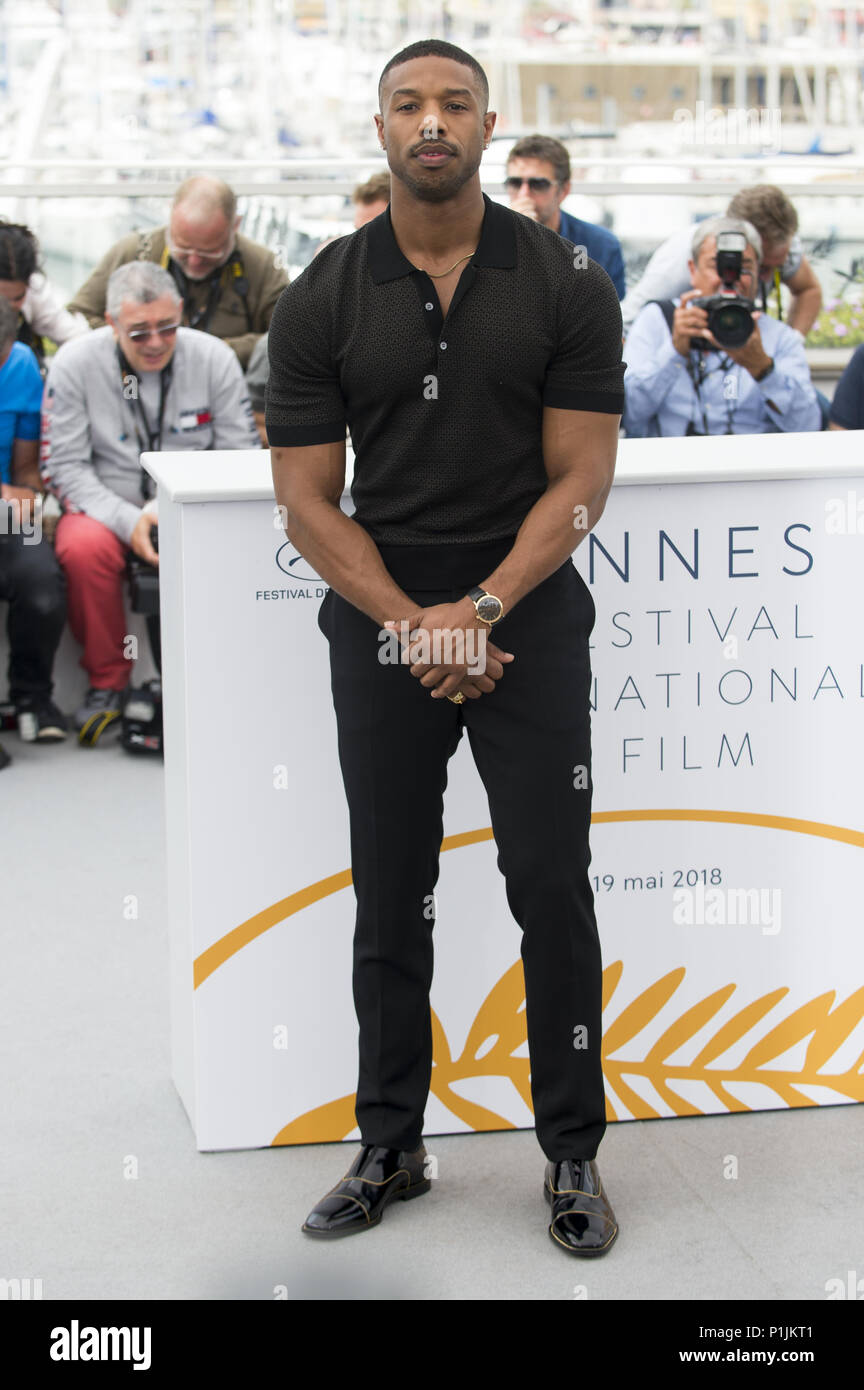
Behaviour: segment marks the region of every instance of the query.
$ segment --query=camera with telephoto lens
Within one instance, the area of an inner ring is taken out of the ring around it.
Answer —
[[[159,613],[159,579],[157,567],[146,561],[131,551],[126,561],[129,584],[130,605],[133,612],[148,615],[153,615]],[[151,543],[158,554],[158,528],[155,524],[151,528]]]
[[[704,309],[708,316],[707,326],[719,345],[725,348],[737,348],[743,346],[753,333],[755,324],[752,314],[753,301],[735,294],[734,287],[741,274],[743,254],[747,244],[745,234],[737,232],[718,233],[716,248],[716,266],[725,287],[718,295],[690,300],[689,305]],[[715,346],[706,339],[694,335],[690,340],[690,347],[704,351],[713,351]]]

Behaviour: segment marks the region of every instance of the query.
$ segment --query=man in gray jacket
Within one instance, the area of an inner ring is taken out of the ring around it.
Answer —
[[[154,449],[193,450],[261,448],[237,354],[217,337],[180,326],[182,301],[168,271],[150,262],[139,261],[121,265],[109,278],[106,311],[107,325],[61,346],[51,362],[43,396],[41,473],[44,485],[58,497],[63,513],[57,525],[54,549],[67,576],[69,625],[83,649],[81,664],[88,674],[90,688],[74,719],[79,731],[96,714],[117,718],[132,669],[123,648],[127,627],[122,583],[129,549],[155,567],[159,562],[150,534],[156,519],[153,481],[140,465],[140,453]]]

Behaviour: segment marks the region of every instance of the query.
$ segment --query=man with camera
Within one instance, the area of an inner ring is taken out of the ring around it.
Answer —
[[[751,295],[765,312],[776,295],[774,316],[787,322],[800,336],[802,343],[818,317],[822,303],[821,285],[804,253],[803,243],[798,233],[798,215],[792,203],[778,186],[758,184],[742,187],[725,208],[725,217],[747,220],[761,236],[762,251],[758,276]],[[636,283],[630,287],[621,305],[624,328],[627,333],[643,307],[650,301],[676,296],[687,290],[687,261],[690,254],[693,226],[677,230],[657,248]],[[787,312],[782,308],[781,284],[790,293]]]
[[[42,415],[42,476],[45,486],[56,494],[63,511],[56,530],[56,553],[67,576],[69,626],[83,649],[81,664],[88,674],[90,688],[74,719],[79,733],[95,719],[117,719],[131,672],[125,648],[126,624],[123,583],[129,551],[154,568],[159,563],[150,532],[155,522],[154,484],[139,462],[143,451],[261,448],[237,354],[217,337],[180,326],[182,300],[168,271],[150,262],[136,261],[118,267],[109,278],[106,311],[109,324],[62,346],[54,356],[46,381]]]
[[[675,300],[653,301],[643,308],[628,334],[623,427],[628,437],[815,431],[821,429],[821,415],[800,336],[785,324],[754,309],[754,294],[763,247],[758,231],[747,221],[718,217],[697,224],[692,241],[692,258],[688,264],[692,288]]]

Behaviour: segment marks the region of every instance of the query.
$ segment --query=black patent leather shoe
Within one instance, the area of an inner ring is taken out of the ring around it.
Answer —
[[[392,1201],[410,1199],[429,1191],[432,1183],[425,1170],[426,1151],[423,1145],[414,1153],[366,1144],[358,1154],[345,1176],[312,1210],[301,1228],[307,1235],[329,1238],[345,1236],[368,1230],[380,1223],[386,1206]]]
[[[614,1242],[618,1234],[618,1224],[603,1187],[596,1163],[593,1159],[573,1159],[555,1163],[547,1161],[544,1185],[544,1194],[552,1209],[552,1218],[548,1233],[555,1243],[573,1255],[596,1256],[604,1254]]]

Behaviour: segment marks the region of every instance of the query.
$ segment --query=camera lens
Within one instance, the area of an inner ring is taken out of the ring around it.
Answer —
[[[754,328],[754,321],[750,312],[746,305],[739,303],[718,304],[709,311],[709,329],[720,345],[724,347],[740,347],[750,338]]]

